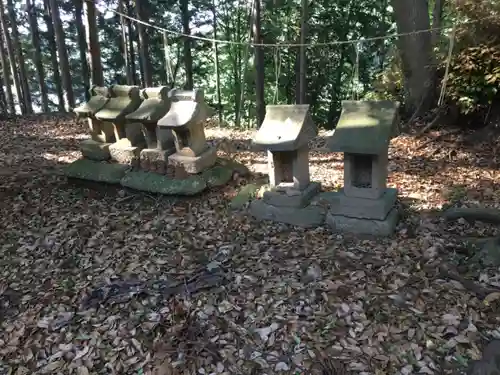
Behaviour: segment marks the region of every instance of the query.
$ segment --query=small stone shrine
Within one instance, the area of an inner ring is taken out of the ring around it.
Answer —
[[[205,103],[203,90],[196,90],[188,91],[176,89],[172,89],[168,95],[170,102],[170,109],[166,115],[158,121],[158,126],[160,130],[165,129],[173,130],[176,152],[168,157],[169,164],[181,169],[188,174],[195,174],[199,173],[215,164],[217,159],[217,151],[215,147],[210,147],[206,141],[204,129],[204,122],[213,115],[214,111]]]
[[[253,216],[259,219],[271,220],[295,225],[308,226],[321,225],[325,215],[315,207],[309,206],[313,197],[321,191],[320,183],[310,181],[308,155],[309,151],[308,142],[317,135],[315,125],[309,113],[309,105],[267,105],[266,110],[266,115],[261,127],[252,141],[256,148],[267,151],[268,155],[269,175],[269,183],[271,190],[264,193],[262,199],[253,201],[250,206],[250,211]]]
[[[116,142],[109,146],[109,151],[112,159],[120,163],[129,164],[138,161],[140,150],[145,147],[145,143],[140,124],[134,123],[127,123],[126,115],[127,115],[137,110],[141,103],[141,98],[138,86],[131,86],[115,85],[110,88],[110,98],[106,103],[102,109],[97,112],[95,116],[99,120],[109,122],[113,124],[114,134]]]
[[[397,113],[400,103],[388,101],[343,101],[341,116],[333,135],[328,141],[328,146],[331,152],[344,152],[344,187],[328,199],[330,203],[330,208],[325,221],[333,230],[341,232],[351,232],[359,234],[390,235],[394,230],[398,220],[398,211],[395,205],[397,198],[397,189],[387,188],[388,166],[388,150],[390,139],[394,135],[398,118]]]
[[[161,129],[157,126],[158,120],[165,116],[169,110],[170,104],[168,97],[168,89],[165,85],[160,87],[141,89],[141,96],[142,102],[137,110],[125,116],[127,121],[127,126],[132,127],[135,122],[141,128],[146,142],[146,148],[140,151],[140,165],[142,170],[150,170],[155,172],[164,173],[168,160],[168,156],[176,152],[172,131],[169,129]]]
[[[90,96],[89,100],[73,110],[79,118],[87,118],[91,136],[91,139],[85,140],[80,145],[82,154],[85,158],[98,161],[107,160],[110,158],[109,149],[110,144],[115,141],[114,133],[112,124],[100,120],[95,117],[96,113],[102,109],[109,100],[110,96],[109,89],[105,87],[94,86],[89,90]]]

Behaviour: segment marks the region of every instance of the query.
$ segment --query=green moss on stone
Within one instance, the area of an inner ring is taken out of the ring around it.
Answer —
[[[79,159],[67,166],[65,170],[66,177],[107,183],[112,184],[119,184],[121,179],[125,176],[130,167],[126,165],[103,163],[86,159]]]

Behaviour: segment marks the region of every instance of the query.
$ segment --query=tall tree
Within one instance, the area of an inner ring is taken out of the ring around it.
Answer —
[[[133,75],[134,73],[131,68],[130,60],[129,47],[129,37],[127,34],[128,29],[127,24],[127,19],[122,15],[126,13],[125,12],[124,1],[122,0],[118,0],[118,10],[120,14],[121,31],[122,45],[122,51],[124,62],[124,68],[126,76],[127,84],[132,86],[134,83]]]
[[[48,91],[47,86],[45,80],[45,74],[43,66],[40,42],[40,35],[38,27],[37,14],[36,7],[32,0],[26,0],[26,12],[28,17],[30,28],[31,39],[33,46],[33,53],[32,57],[36,70],[37,76],[41,99],[42,109],[43,113],[49,112],[50,108],[49,109]]]
[[[130,67],[130,71],[132,76],[131,84],[136,85],[137,83],[136,72],[135,51],[134,47],[135,33],[131,20],[129,18],[125,18],[125,22],[127,27],[128,39],[128,53],[129,57],[128,59]],[[133,17],[133,8],[129,0],[123,0],[125,9],[129,17]]]
[[[22,114],[26,114],[26,108],[24,104],[17,68],[13,49],[11,36],[10,36],[6,19],[5,10],[3,5],[3,1],[0,1],[0,21],[3,34],[5,38],[5,43],[12,77],[18,101]]]
[[[307,25],[308,0],[302,0],[301,3],[302,11],[301,20],[300,39],[299,62],[299,81],[298,94],[296,100],[298,104],[302,104],[306,103],[307,87],[306,75],[307,75],[306,69],[307,69],[306,57]]]
[[[218,43],[214,41],[213,45],[214,51],[214,65],[216,77],[216,90],[218,109],[219,120],[219,124],[222,125],[223,117],[223,113],[221,103],[221,95],[220,80],[219,57]],[[213,25],[214,40],[217,40],[218,35],[217,32],[217,21],[216,0],[212,1]]]
[[[9,113],[14,115],[16,113],[15,106],[11,86],[11,82],[9,74],[9,64],[7,60],[6,53],[4,46],[4,37],[3,32],[0,32],[0,61],[2,69],[2,73],[3,83],[5,86],[6,105]]]
[[[104,79],[101,59],[101,55],[96,22],[96,14],[95,3],[91,1],[84,1],[84,14],[86,35],[87,47],[87,60],[90,66],[91,85],[104,86]]]
[[[143,85],[146,87],[150,87],[153,85],[152,78],[152,71],[151,62],[149,54],[149,37],[147,31],[142,23],[137,23],[139,41],[140,55],[140,59],[142,67],[143,77]],[[136,6],[137,18],[142,21],[146,21],[146,13],[149,13],[149,4],[144,0],[136,0]]]
[[[257,121],[257,127],[260,128],[265,116],[265,95],[264,91],[265,79],[264,52],[262,46],[255,46],[255,56],[254,54],[255,61],[254,63],[256,71],[256,99]],[[254,44],[262,44],[261,31],[261,0],[254,0],[253,25],[253,40]]]
[[[186,78],[185,85],[185,89],[193,89],[194,85],[193,76],[193,61],[191,47],[191,38],[187,36],[191,34],[190,23],[191,15],[189,9],[189,0],[179,0],[183,30],[184,38],[184,63]]]
[[[85,94],[86,101],[90,98],[89,88],[90,90],[90,82],[89,69],[86,54],[87,49],[86,36],[84,24],[82,19],[83,15],[83,0],[72,0],[75,8],[75,22],[77,31],[77,35],[79,50],[81,66],[81,72]]]
[[[57,56],[57,47],[55,37],[55,33],[50,10],[49,0],[44,0],[44,20],[47,28],[47,32],[48,44],[52,69],[53,78],[52,81],[55,87],[56,92],[58,99],[58,109],[61,113],[65,111],[64,100],[64,94],[61,81],[61,78]]]
[[[7,11],[9,22],[11,27],[12,43],[17,60],[18,64],[19,79],[21,88],[22,98],[23,104],[25,108],[27,113],[33,113],[33,109],[32,105],[31,94],[28,82],[23,52],[20,42],[15,10],[14,5],[12,0],[7,0]]]
[[[58,6],[56,0],[50,0],[49,4],[50,6],[50,11],[54,28],[59,62],[61,69],[62,82],[65,95],[65,103],[67,106],[67,110],[74,108],[75,104],[74,94],[72,85],[71,74],[68,55],[65,40],[65,35]]]

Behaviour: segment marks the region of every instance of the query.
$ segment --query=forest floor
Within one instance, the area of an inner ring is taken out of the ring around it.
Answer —
[[[0,313],[0,374],[273,374],[452,374],[480,356],[486,340],[499,335],[498,292],[485,296],[444,275],[442,269],[453,270],[487,291],[500,289],[498,269],[472,268],[464,251],[463,238],[495,236],[499,228],[484,223],[445,222],[438,212],[446,204],[493,207],[500,206],[498,138],[472,142],[459,132],[448,135],[435,131],[419,139],[412,135],[401,135],[390,142],[390,186],[397,187],[405,213],[394,237],[374,239],[332,234],[325,228],[306,230],[252,219],[248,214],[231,212],[227,206],[237,187],[232,185],[189,199],[177,199],[106,187],[69,183],[61,172],[64,165],[80,157],[77,143],[86,136],[86,126],[65,118],[36,116],[26,119],[0,123]],[[314,140],[310,163],[313,179],[321,182],[326,190],[342,185],[342,155],[324,152],[324,131]],[[208,138],[229,138],[238,151],[234,157],[256,172],[266,172],[265,154],[248,151],[252,133],[209,128]]]

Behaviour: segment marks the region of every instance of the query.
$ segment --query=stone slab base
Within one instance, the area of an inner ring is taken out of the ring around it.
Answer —
[[[358,198],[346,196],[341,188],[338,192],[326,192],[318,195],[318,199],[322,200],[328,204],[330,212],[336,215],[344,216],[362,219],[384,220],[395,205],[397,200],[397,189],[393,188],[388,188],[380,198],[376,199]]]
[[[362,234],[378,236],[390,236],[394,231],[399,219],[399,213],[397,208],[393,208],[384,220],[378,220],[355,218],[338,215],[331,211],[326,214],[326,223],[334,232],[345,233]]]
[[[175,167],[182,167],[187,173],[192,174],[196,174],[201,172],[206,169],[212,167],[216,163],[217,159],[217,149],[214,147],[209,147],[208,149],[198,156],[194,157],[179,155],[181,154],[176,153],[168,157],[169,163]]]
[[[140,155],[141,148],[132,146],[130,146],[129,141],[125,139],[114,143],[109,146],[109,150],[111,158],[119,163],[124,164],[133,164],[138,163]]]
[[[90,139],[88,139],[81,142],[80,145],[81,152],[84,158],[97,161],[104,161],[110,159],[110,153],[109,149],[110,145],[109,143],[103,143]]]
[[[307,206],[315,195],[320,192],[321,188],[321,184],[317,182],[311,182],[305,189],[301,191],[296,189],[290,188],[281,189],[278,187],[274,188],[270,191],[265,192],[263,195],[263,199],[266,203],[274,206],[302,208]]]
[[[321,225],[324,223],[326,210],[320,206],[307,206],[302,208],[286,207],[279,207],[268,204],[262,200],[258,199],[251,202],[250,207],[250,214],[259,220],[268,220],[304,227],[313,227]]]
[[[103,182],[117,185],[126,174],[130,168],[125,165],[105,163],[84,159],[80,159],[68,165],[65,169],[65,173],[67,177],[99,182]]]
[[[168,157],[174,153],[175,153],[175,149],[165,150],[156,149],[151,149],[143,149],[140,153],[140,165],[141,169],[156,172],[162,174],[166,172],[168,163]]]
[[[166,176],[150,172],[140,171],[133,171],[124,176],[120,183],[122,186],[138,190],[168,195],[195,195],[201,192],[207,187],[206,182],[200,175],[194,175],[182,180],[172,179]]]

